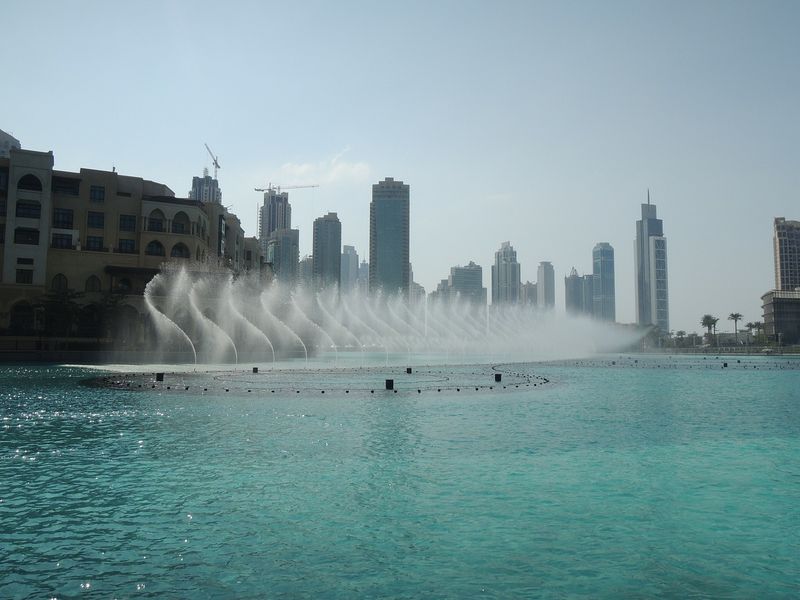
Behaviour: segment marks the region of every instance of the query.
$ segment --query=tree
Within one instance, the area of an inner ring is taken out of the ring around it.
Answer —
[[[675,335],[678,341],[678,345],[682,347],[684,338],[686,335],[686,331],[682,330],[678,330]]]
[[[716,324],[719,319],[710,314],[704,314],[701,320],[701,325],[707,328],[708,335],[711,336],[712,332],[712,328],[715,329]]]
[[[728,320],[734,321],[735,334],[735,338],[738,345],[738,321],[742,319],[742,314],[737,312],[729,313]]]

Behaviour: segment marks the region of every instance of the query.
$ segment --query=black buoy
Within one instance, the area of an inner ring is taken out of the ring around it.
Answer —
[[[495,373],[494,376],[494,381],[497,382],[501,382],[502,378],[502,374],[500,373]]]
[[[412,368],[407,366],[406,371],[407,374],[411,374],[412,372]]]
[[[388,390],[393,390],[394,388],[394,380],[392,379],[386,379],[385,382],[385,389]]]
[[[252,373],[257,374],[259,371],[258,367],[253,367],[252,369]]]
[[[156,373],[156,381],[159,382],[163,382],[164,380],[164,373],[162,372],[160,373]]]

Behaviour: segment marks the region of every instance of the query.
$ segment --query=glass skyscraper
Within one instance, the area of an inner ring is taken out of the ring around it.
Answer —
[[[600,242],[593,248],[593,307],[592,312],[595,318],[608,321],[615,321],[615,282],[614,259],[614,249],[609,243]]]
[[[520,275],[520,265],[517,261],[517,253],[507,240],[501,244],[501,248],[495,253],[495,262],[492,266],[492,304],[515,304],[519,302],[521,282]]]
[[[637,325],[656,325],[666,334],[669,330],[668,281],[667,266],[667,241],[663,234],[663,223],[656,215],[656,205],[651,204],[648,191],[648,203],[641,205],[642,217],[636,224],[636,237],[634,251],[636,275],[636,299]]]
[[[373,293],[381,291],[387,294],[399,294],[408,299],[410,280],[409,226],[410,222],[410,186],[388,177],[372,186],[372,201],[370,205],[370,250],[369,273],[369,291]]]
[[[314,284],[317,289],[321,289],[334,286],[338,287],[340,282],[341,264],[341,223],[336,213],[330,213],[314,220],[313,229],[312,275]]]

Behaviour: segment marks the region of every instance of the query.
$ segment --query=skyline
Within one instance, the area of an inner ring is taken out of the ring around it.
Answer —
[[[256,213],[263,196],[251,190],[272,181],[284,185],[319,183],[321,188],[291,192],[294,226],[300,229],[300,256],[311,252],[312,220],[332,210],[340,214],[343,244],[354,245],[361,258],[368,255],[370,185],[388,176],[411,184],[411,260],[416,278],[430,293],[453,266],[474,261],[487,269],[500,242],[510,240],[518,252],[522,281],[535,280],[538,263],[552,261],[558,281],[573,268],[590,273],[592,246],[603,240],[615,247],[617,321],[634,322],[634,225],[648,188],[669,236],[670,328],[699,331],[701,314],[744,313],[746,321],[761,319],[760,295],[773,287],[772,226],[774,217],[798,218],[796,192],[800,184],[800,152],[794,142],[800,132],[794,109],[800,100],[800,44],[793,32],[800,10],[794,3],[771,3],[769,12],[747,3],[647,5],[620,3],[598,6],[574,4],[452,4],[367,7],[355,4],[282,7],[238,4],[232,8],[176,3],[165,6],[113,7],[87,2],[84,12],[50,2],[7,6],[9,46],[26,50],[6,67],[7,89],[27,90],[0,98],[1,128],[20,139],[24,148],[55,151],[57,170],[104,169],[165,183],[181,197],[210,162],[204,142],[219,156],[223,203],[238,215],[247,234],[257,236]],[[211,13],[220,26],[218,43],[208,44],[185,35],[201,27]],[[264,23],[279,21],[291,43],[263,46]],[[53,19],[32,30],[26,26],[45,5]],[[192,92],[199,77],[212,77],[214,85],[200,93]],[[556,285],[556,310],[563,313],[563,289]],[[140,31],[157,36],[154,42],[140,43]],[[70,32],[87,30],[92,36],[72,36]]]

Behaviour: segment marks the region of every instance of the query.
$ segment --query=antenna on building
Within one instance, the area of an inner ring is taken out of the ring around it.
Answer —
[[[650,191],[648,186],[647,193],[647,204],[650,205]]]

